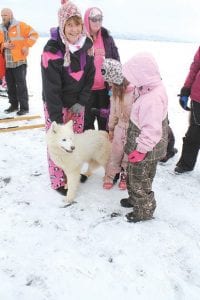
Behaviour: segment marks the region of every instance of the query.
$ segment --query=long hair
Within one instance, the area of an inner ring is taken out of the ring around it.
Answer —
[[[112,88],[113,97],[114,99],[119,98],[119,102],[122,104],[124,100],[124,96],[128,85],[129,85],[129,81],[125,78],[124,78],[122,83],[123,84],[119,85],[113,83]]]

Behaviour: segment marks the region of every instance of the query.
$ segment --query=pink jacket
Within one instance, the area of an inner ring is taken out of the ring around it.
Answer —
[[[114,130],[115,126],[117,125],[124,128],[125,126],[126,130],[128,128],[128,124],[130,117],[131,108],[134,100],[133,93],[134,89],[132,85],[129,85],[124,96],[124,101],[122,104],[117,97],[117,99],[112,98],[114,97],[112,96],[111,95],[110,102],[110,112],[108,126],[109,130]]]
[[[100,29],[97,35],[97,36],[96,40],[93,41],[94,59],[94,64],[96,69],[95,73],[94,82],[92,89],[93,90],[100,90],[105,89],[105,83],[103,77],[101,73],[101,67],[105,57],[105,50],[103,40],[101,33],[101,29]],[[90,8],[86,10],[84,17],[84,24],[88,35],[90,36],[89,16],[90,12],[92,8]]]
[[[165,88],[162,82],[158,67],[152,55],[148,53],[141,53],[136,55],[123,65],[123,75],[136,87],[135,92],[135,96],[136,100],[133,104],[130,118],[133,123],[139,128],[140,132],[139,136],[136,138],[137,146],[136,150],[140,152],[145,153],[153,150],[156,144],[161,140],[162,134],[162,121],[166,118],[167,114],[168,104],[168,99]]]
[[[188,75],[183,86],[191,89],[191,93],[190,95],[191,99],[195,101],[200,102],[200,46],[194,57],[194,59],[190,67],[190,70]]]

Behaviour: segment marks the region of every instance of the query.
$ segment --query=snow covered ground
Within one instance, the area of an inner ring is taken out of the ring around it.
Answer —
[[[195,170],[188,174],[174,175],[173,170],[180,154],[183,136],[187,128],[188,120],[188,113],[182,110],[178,103],[177,94],[182,86],[194,54],[197,49],[198,44],[116,40],[123,62],[138,51],[149,51],[154,54],[160,67],[161,73],[169,95],[169,118],[176,137],[176,143],[179,153],[165,165],[159,165],[154,183],[157,205],[154,220],[135,224],[126,223],[123,217],[130,209],[120,208],[119,199],[127,196],[127,192],[119,191],[116,185],[111,191],[102,190],[102,180],[103,170],[99,169],[85,184],[81,184],[77,196],[77,204],[63,209],[63,197],[50,189],[46,158],[45,131],[41,129],[0,134],[1,159],[0,165],[0,299],[5,300],[87,300],[128,300],[132,299],[149,300],[198,300],[200,292],[200,191],[200,161],[198,161]],[[28,76],[29,92],[34,95],[30,98],[30,114],[43,114],[41,95],[40,56],[45,40],[41,38],[31,51],[29,59]],[[3,110],[8,106],[7,99],[0,98],[0,117],[4,116]],[[118,216],[110,217],[114,211]],[[42,122],[36,120],[31,123]]]

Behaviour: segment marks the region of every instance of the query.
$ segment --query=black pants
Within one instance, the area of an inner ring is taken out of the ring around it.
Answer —
[[[191,101],[191,109],[190,124],[185,136],[183,139],[182,153],[177,165],[178,166],[186,170],[190,171],[194,168],[197,158],[200,147],[200,104],[199,102]]]
[[[95,128],[94,125],[95,119],[97,119],[98,127],[99,130],[106,130],[108,120],[99,116],[95,116],[91,111],[91,108],[95,108],[99,109],[104,108],[108,108],[110,103],[108,92],[105,88],[104,90],[98,90],[92,91],[91,96],[85,108],[85,115],[84,126],[84,130],[90,129],[94,129]]]
[[[167,151],[167,155],[169,156],[174,153],[175,137],[173,132],[170,126],[168,128],[168,140]]]
[[[26,81],[26,74],[27,66],[28,65],[24,64],[14,68],[7,68],[6,71],[6,79],[8,94],[9,101],[12,106],[16,108],[20,105],[20,109],[28,110],[29,109],[28,102],[28,93]]]

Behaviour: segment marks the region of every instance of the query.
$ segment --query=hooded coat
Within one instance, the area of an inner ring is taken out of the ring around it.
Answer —
[[[190,67],[190,70],[185,81],[184,86],[184,87],[189,89],[190,93],[190,96],[193,101],[200,102],[200,46],[195,54],[193,61]]]
[[[101,66],[103,62],[104,58],[111,58],[115,59],[119,61],[120,60],[118,50],[112,37],[109,33],[108,30],[101,26],[100,30],[98,31],[96,40],[93,41],[94,45],[93,44],[94,56],[94,62],[96,70],[95,73],[94,84],[92,88],[92,90],[101,90],[107,88],[108,90],[108,85],[106,84],[105,83],[101,73]],[[89,16],[93,8],[88,8],[85,13],[84,18],[84,23],[87,34],[90,36]]]
[[[165,155],[167,143],[167,128],[168,126],[167,119],[168,99],[165,88],[162,82],[157,64],[151,54],[147,53],[140,53],[131,58],[128,62],[123,65],[122,70],[123,74],[132,85],[135,86],[135,100],[132,106],[130,120],[134,128],[130,136],[130,131],[128,134],[128,138],[130,142],[130,147],[128,150],[128,154],[135,149],[142,153],[151,153],[151,159],[160,159]],[[157,148],[159,153],[155,154]]]
[[[104,45],[105,51],[105,58],[112,58],[117,60],[120,61],[120,59],[117,46],[116,46],[114,41],[112,37],[109,33],[109,32],[106,28],[102,27],[101,28],[101,33]],[[86,10],[84,17],[84,22],[86,30],[88,34],[90,33],[89,22],[89,15],[92,8],[90,8]]]

